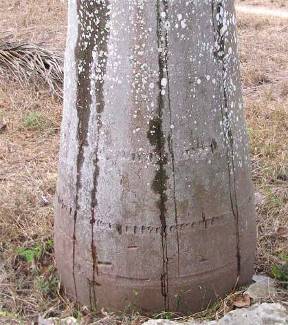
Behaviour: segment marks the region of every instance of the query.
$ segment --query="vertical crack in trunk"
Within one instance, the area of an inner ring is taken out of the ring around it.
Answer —
[[[222,67],[223,89],[223,103],[221,106],[222,124],[225,143],[227,149],[226,153],[227,161],[229,189],[229,193],[232,213],[234,217],[235,223],[236,247],[237,273],[237,283],[240,277],[241,267],[240,238],[239,221],[239,212],[237,195],[236,182],[234,158],[234,145],[233,134],[230,119],[228,112],[229,105],[228,101],[227,84],[227,70],[225,41],[226,27],[228,26],[224,26],[224,16],[225,8],[222,0],[212,0],[212,19],[215,38],[215,47],[214,55],[217,60],[221,62]],[[214,25],[216,20],[216,26]]]
[[[77,287],[76,283],[75,270],[75,260],[76,242],[76,225],[77,221],[78,199],[78,194],[76,194],[75,203],[76,201],[75,206],[76,206],[73,218],[73,241],[72,260],[72,272],[74,288],[74,293],[76,301],[78,301]],[[78,175],[77,177],[76,184],[76,190],[79,186],[78,179]],[[77,159],[77,170],[78,168],[78,157]]]
[[[98,151],[99,133],[101,126],[101,114],[104,109],[104,76],[106,71],[108,30],[107,26],[108,18],[108,0],[101,0],[95,4],[95,3],[82,0],[77,0],[77,9],[79,20],[79,25],[77,45],[75,49],[76,64],[77,70],[77,98],[76,103],[78,119],[77,137],[78,141],[77,170],[76,184],[75,207],[73,233],[73,266],[72,268],[75,296],[77,300],[77,285],[75,273],[76,243],[77,242],[76,233],[78,213],[80,208],[79,203],[79,192],[81,188],[82,168],[84,160],[84,150],[88,143],[88,132],[92,101],[91,76],[91,69],[93,65],[94,58],[93,56],[95,50],[99,61],[97,65],[100,69],[100,75],[97,76],[95,85],[97,117],[97,140],[95,151],[95,157],[93,161],[94,168],[93,179],[93,187],[91,193],[91,233],[92,237],[91,244],[91,250],[93,266],[93,274],[92,278],[93,292],[93,297],[94,303],[96,303],[95,282],[95,272],[97,272],[97,254],[94,239],[95,210],[97,203],[97,179],[99,174],[98,161]]]
[[[170,132],[168,138],[168,145],[171,158],[172,166],[173,188],[174,213],[175,218],[176,230],[177,253],[177,265],[178,277],[180,274],[180,246],[179,241],[180,236],[178,226],[178,215],[176,195],[176,188],[175,165],[174,147],[173,142],[173,129],[174,128],[170,127]],[[169,59],[168,54],[169,45],[168,36],[168,32],[166,29],[165,34],[165,49],[164,53],[165,57],[164,59],[167,78],[167,90],[168,102],[169,114],[170,126],[172,126],[172,113],[170,93],[170,87],[169,64]],[[165,16],[168,21],[169,18],[169,5],[167,0],[164,0]]]
[[[167,64],[167,58],[165,52],[167,52],[167,47],[165,33],[162,26],[161,16],[163,0],[157,0],[157,30],[158,52],[159,77],[158,84],[159,88],[158,101],[158,107],[157,116],[150,120],[148,133],[147,136],[152,146],[155,146],[155,152],[158,157],[157,168],[154,180],[153,179],[152,187],[153,191],[159,195],[158,207],[160,212],[161,232],[162,260],[161,291],[164,301],[164,306],[165,310],[169,310],[169,289],[168,266],[167,228],[166,217],[167,210],[166,208],[167,196],[166,192],[167,190],[167,182],[168,178],[165,167],[167,163],[167,155],[165,151],[165,137],[163,133],[163,111],[165,108],[164,95],[162,87],[162,82],[167,75],[165,72]]]
[[[97,303],[96,290],[95,292],[96,280],[95,275],[98,275],[98,267],[97,252],[94,235],[94,226],[96,221],[95,214],[95,210],[98,204],[97,199],[98,175],[99,177],[98,155],[100,135],[100,131],[102,126],[101,115],[104,110],[105,105],[104,92],[104,86],[108,55],[108,47],[109,29],[108,25],[109,19],[109,8],[108,10],[109,1],[106,0],[98,4],[97,12],[98,24],[95,28],[96,29],[95,42],[95,49],[97,53],[98,60],[97,67],[100,71],[100,75],[96,76],[95,89],[97,118],[96,133],[97,138],[96,140],[95,157],[93,161],[94,166],[93,181],[93,185],[91,193],[91,241],[92,263],[92,277],[93,299],[91,307],[96,307]]]

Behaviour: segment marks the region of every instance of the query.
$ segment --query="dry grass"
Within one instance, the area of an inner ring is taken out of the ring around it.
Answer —
[[[61,102],[42,87],[22,85],[6,78],[0,78],[0,275],[0,323],[15,324],[22,319],[31,321],[37,319],[38,315],[65,317],[69,315],[80,316],[88,323],[92,316],[87,310],[78,307],[68,300],[60,289],[54,266],[53,249],[51,241],[53,221],[52,201],[55,190],[59,129],[61,114]],[[288,227],[288,150],[287,134],[288,128],[288,60],[287,56],[288,42],[288,32],[287,21],[250,18],[241,15],[239,23],[240,47],[246,111],[250,136],[253,165],[253,174],[258,200],[258,242],[257,271],[271,274],[271,266],[283,264],[288,255],[288,246],[285,231]],[[0,30],[12,35],[17,39],[36,43],[43,42],[50,48],[63,49],[65,36],[65,21],[64,4],[58,0],[41,1],[37,0],[2,0],[0,6]],[[144,318],[138,315],[101,315],[99,324],[140,324]],[[220,316],[232,308],[231,301],[233,294],[203,313],[195,315],[199,318]]]
[[[279,235],[279,228],[288,229],[288,142],[287,138],[288,124],[288,60],[287,56],[288,42],[288,32],[287,21],[263,18],[250,20],[246,17],[241,17],[240,24],[240,49],[244,90],[246,105],[246,113],[250,136],[253,166],[253,177],[261,204],[258,205],[258,250],[257,271],[271,273],[271,265],[284,263],[288,255],[288,244],[287,237]]]
[[[15,40],[20,40],[27,41],[38,44],[44,41],[49,47],[62,49],[64,48],[66,27],[65,25],[66,15],[65,10],[66,4],[66,0],[49,0],[45,1],[31,0],[1,0],[0,7],[0,12],[1,22],[0,20],[1,33],[5,33],[13,36]]]
[[[288,7],[287,0],[238,0],[239,5],[240,4],[251,5],[256,5],[273,7],[280,8],[286,8]]]

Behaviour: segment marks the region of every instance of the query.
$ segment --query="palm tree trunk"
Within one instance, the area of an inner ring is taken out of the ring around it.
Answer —
[[[204,308],[212,301],[252,278],[255,250],[255,214],[240,82],[236,43],[234,0],[220,0],[171,1],[165,0],[69,0],[69,27],[66,53],[64,103],[55,225],[56,260],[62,281],[68,293],[80,302],[93,307],[120,310],[130,307],[154,312],[164,310],[185,312],[198,311]]]

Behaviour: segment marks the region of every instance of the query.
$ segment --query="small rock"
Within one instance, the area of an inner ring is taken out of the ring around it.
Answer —
[[[268,298],[271,297],[275,297],[277,293],[277,290],[275,286],[275,281],[269,277],[268,276],[260,275],[254,275],[252,280],[256,282],[252,284],[251,284],[245,292],[247,294],[252,298],[254,302],[256,302],[262,299]]]
[[[203,321],[203,322],[192,320],[184,322],[178,322],[166,320],[149,320],[142,325],[273,325],[283,325],[288,324],[288,313],[285,307],[280,304],[276,303],[263,303],[254,305],[248,308],[237,309],[232,311],[228,313],[221,319],[217,321]]]
[[[201,321],[193,320],[186,322],[181,322],[162,319],[157,319],[159,320],[151,320],[147,321],[141,325],[217,325],[216,321],[208,321],[210,322],[205,321]]]
[[[218,325],[272,325],[281,324],[283,325],[288,323],[288,314],[285,308],[280,304],[275,303],[275,304],[264,303],[262,304],[258,304],[246,309],[238,309],[230,312],[223,317],[217,324]]]
[[[51,318],[45,319],[41,316],[39,316],[38,321],[38,325],[79,325],[79,322],[73,317],[68,317],[64,319],[55,318]]]
[[[264,204],[265,200],[265,196],[259,192],[256,192],[255,195],[255,204],[256,206],[260,206]]]
[[[172,321],[163,319],[158,319],[156,320],[150,320],[146,321],[143,325],[177,325],[180,323]]]

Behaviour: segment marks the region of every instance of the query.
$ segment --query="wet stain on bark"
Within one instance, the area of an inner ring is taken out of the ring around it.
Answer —
[[[173,186],[173,194],[174,208],[175,222],[177,229],[176,233],[177,251],[177,262],[178,276],[180,276],[180,235],[178,229],[178,211],[176,195],[176,186],[175,167],[175,161],[173,148],[172,131],[171,133],[168,137],[168,145],[172,163]],[[169,94],[169,90],[168,88],[168,92]]]
[[[168,298],[168,271],[167,236],[166,211],[167,193],[166,195],[168,177],[166,173],[165,166],[167,163],[167,158],[165,152],[165,140],[162,129],[162,114],[161,99],[159,96],[159,109],[161,109],[160,116],[156,117],[150,121],[148,136],[151,145],[155,146],[155,153],[158,157],[157,168],[154,179],[152,184],[152,188],[155,193],[159,195],[159,199],[157,203],[160,212],[161,230],[161,234],[162,256],[163,267],[161,277],[161,292],[164,298],[164,307],[166,311],[169,307]]]
[[[218,145],[217,144],[216,140],[213,138],[211,142],[211,151],[213,154],[216,150]]]
[[[108,26],[109,18],[109,0],[101,0],[97,3],[81,0],[77,0],[77,9],[79,20],[77,45],[75,49],[75,53],[77,70],[77,104],[78,125],[77,136],[79,145],[78,149],[77,164],[76,194],[75,199],[74,227],[73,240],[73,274],[75,294],[77,300],[77,285],[75,275],[75,261],[77,216],[80,208],[79,203],[79,192],[81,188],[82,168],[84,160],[84,150],[88,143],[88,138],[89,123],[93,100],[92,95],[93,91],[95,92],[97,117],[96,118],[96,133],[97,135],[93,163],[94,168],[93,177],[93,185],[91,193],[91,255],[93,268],[92,273],[92,286],[91,307],[96,306],[95,278],[95,274],[98,274],[97,261],[97,252],[94,235],[95,213],[97,202],[97,186],[99,173],[98,160],[98,153],[99,135],[102,124],[101,119],[101,114],[105,108],[104,93],[104,77],[106,72],[109,30]],[[99,71],[97,77],[93,76],[92,68],[96,59],[97,61],[97,68]],[[93,77],[95,78],[95,89],[91,89],[91,82]]]
[[[122,225],[121,224],[117,224],[116,227],[116,229],[119,235],[123,234],[122,233]]]
[[[206,230],[208,227],[208,225],[205,213],[203,211],[202,213],[202,219],[204,227]]]
[[[155,176],[152,185],[152,190],[159,195],[159,199],[157,203],[160,214],[159,216],[161,224],[161,233],[162,259],[162,273],[160,277],[161,287],[161,291],[164,301],[164,309],[169,311],[169,289],[168,266],[167,230],[166,216],[167,212],[166,206],[167,198],[167,182],[168,178],[165,166],[167,163],[167,155],[165,151],[165,137],[163,131],[163,112],[165,108],[164,96],[161,91],[162,91],[161,81],[166,77],[168,80],[167,69],[167,32],[163,27],[163,23],[161,17],[161,12],[165,11],[167,15],[167,1],[157,0],[157,33],[158,47],[163,50],[158,53],[159,76],[158,85],[159,91],[158,96],[157,115],[149,121],[149,129],[147,135],[151,145],[155,147],[154,151],[157,157],[157,166]]]

